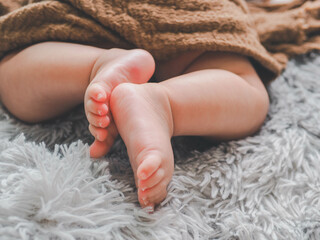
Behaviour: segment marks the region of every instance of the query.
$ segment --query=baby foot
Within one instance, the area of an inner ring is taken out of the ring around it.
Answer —
[[[114,120],[120,134],[126,145],[131,165],[135,176],[135,180],[138,191],[138,198],[142,207],[150,206],[153,207],[164,199],[167,194],[166,188],[172,177],[174,165],[173,153],[171,143],[171,139],[173,131],[173,122],[170,104],[164,88],[160,84],[154,83],[150,83],[138,85],[127,83],[120,85],[114,89],[111,96],[110,105]]]
[[[155,65],[153,57],[146,51],[137,49],[133,50],[112,49],[106,51],[94,64],[90,78],[90,83],[86,91],[84,99],[84,104],[86,116],[89,122],[89,129],[91,133],[95,138],[94,142],[90,147],[90,156],[96,158],[105,155],[113,144],[114,140],[118,134],[117,129],[114,124],[109,109],[109,102],[111,93],[114,88],[120,84],[128,82],[135,83],[145,83],[150,79],[155,69]]]

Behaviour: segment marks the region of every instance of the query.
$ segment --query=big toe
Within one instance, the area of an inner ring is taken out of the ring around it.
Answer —
[[[91,83],[88,87],[86,91],[86,99],[88,102],[91,98],[92,99],[98,102],[104,102],[106,101],[108,96],[107,97],[107,92],[105,88],[100,84],[96,82],[97,83]]]
[[[162,161],[161,162],[161,157],[155,154],[150,154],[143,159],[137,170],[137,175],[139,180],[146,180],[156,172],[160,166]]]

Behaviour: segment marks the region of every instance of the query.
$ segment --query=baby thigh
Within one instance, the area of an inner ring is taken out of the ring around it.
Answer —
[[[162,85],[166,87],[169,97],[174,121],[174,135],[194,135],[209,136],[218,139],[232,139],[244,137],[253,133],[262,125],[267,114],[269,103],[268,95],[263,83],[247,58],[236,54],[216,52],[207,52],[202,54],[192,61],[185,69],[181,75],[169,79],[160,83]]]

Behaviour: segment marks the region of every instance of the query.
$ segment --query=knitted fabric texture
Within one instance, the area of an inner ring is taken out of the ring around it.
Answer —
[[[284,68],[289,58],[294,55],[304,53],[313,49],[320,49],[320,1],[298,1],[288,7],[277,7],[249,5],[243,0],[187,0],[183,1],[171,0],[119,0],[115,1],[97,0],[53,0],[49,1],[33,0],[26,1],[20,0],[0,0],[0,59],[9,52],[37,43],[45,41],[62,41],[79,43],[102,47],[107,43],[111,43],[121,48],[142,48],[147,50],[158,60],[164,60],[169,59],[183,52],[195,50],[206,51],[222,51],[238,53],[249,57],[255,62],[258,69],[264,70],[265,78],[271,79],[276,77]]]

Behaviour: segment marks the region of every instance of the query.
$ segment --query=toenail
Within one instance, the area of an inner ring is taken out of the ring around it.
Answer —
[[[145,191],[146,189],[146,187],[141,188],[142,191]]]
[[[96,138],[98,141],[103,141],[101,140],[99,135],[97,135]]]
[[[97,100],[99,100],[103,98],[103,94],[99,93],[97,96]]]
[[[100,110],[98,110],[98,114],[101,115],[102,115],[102,111]]]
[[[147,175],[146,174],[142,172],[141,175],[141,177],[143,180],[147,178]]]
[[[145,196],[144,198],[142,198],[143,203],[146,205],[149,203],[148,200],[147,201]]]
[[[102,129],[102,124],[103,123],[99,122],[99,125]]]

